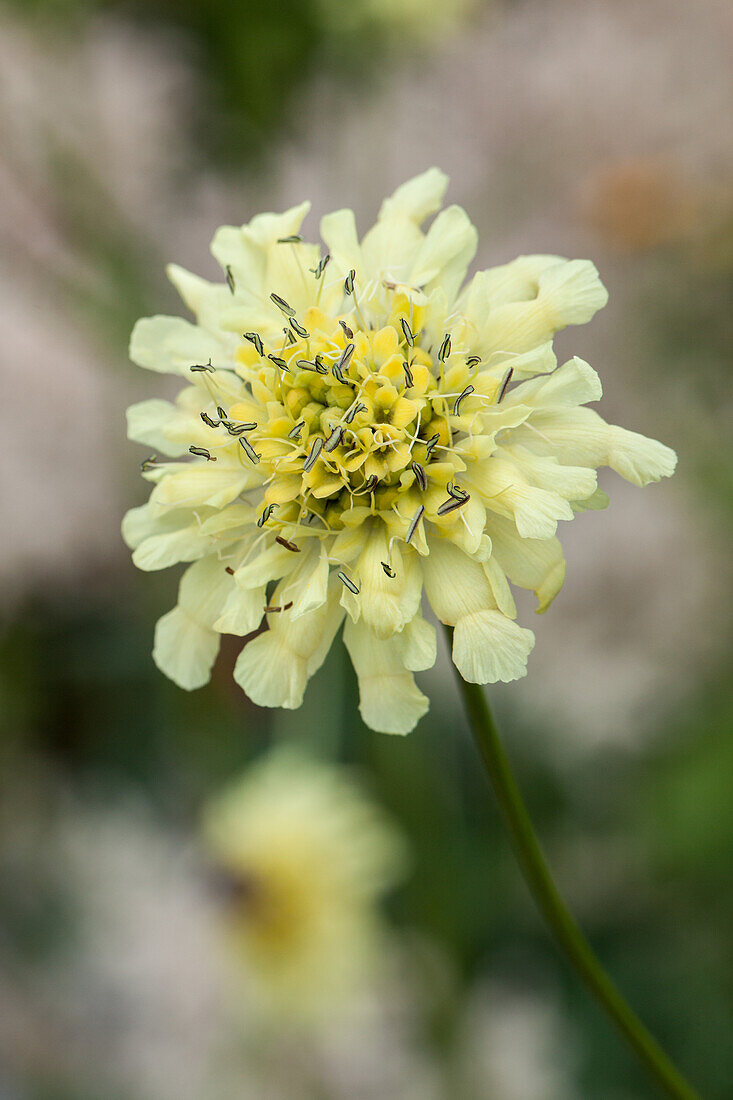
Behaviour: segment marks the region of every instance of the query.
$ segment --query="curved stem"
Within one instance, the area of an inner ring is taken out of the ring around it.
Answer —
[[[520,867],[543,917],[565,955],[654,1079],[669,1096],[682,1100],[700,1100],[699,1094],[689,1085],[631,1009],[604,970],[583,935],[559,893],[541,849],[503,747],[483,690],[480,686],[466,682],[456,674],[472,731],[496,794],[504,821],[509,831]],[[453,631],[447,629],[449,640]]]

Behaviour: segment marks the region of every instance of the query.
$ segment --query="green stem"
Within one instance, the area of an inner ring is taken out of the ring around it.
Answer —
[[[503,747],[484,692],[480,686],[466,682],[456,674],[471,728],[494,789],[504,821],[509,831],[519,864],[540,911],[559,945],[590,991],[605,1010],[619,1031],[636,1053],[642,1063],[668,1096],[683,1100],[700,1100],[699,1094],[689,1085],[631,1009],[604,970],[583,935],[559,893],[544,857]],[[450,641],[453,631],[447,629]]]

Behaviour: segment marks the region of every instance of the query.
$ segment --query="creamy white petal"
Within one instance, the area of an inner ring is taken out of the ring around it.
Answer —
[[[126,545],[132,549],[136,548],[146,539],[154,535],[164,534],[190,527],[194,522],[198,522],[197,517],[189,510],[162,513],[148,502],[140,506],[129,510],[125,515],[122,522],[122,535]]]
[[[565,574],[565,564],[561,544],[557,538],[539,540],[520,537],[511,521],[494,515],[489,526],[493,549],[493,555],[512,583],[535,592],[539,603],[538,612],[544,612],[562,587]]]
[[[219,648],[219,635],[213,628],[213,623],[220,611],[233,583],[216,556],[209,556],[189,567],[182,576],[179,588],[178,606],[160,619],[156,627],[153,656],[158,667],[181,687],[191,691],[207,682]]]
[[[616,426],[608,426],[607,441],[608,445],[607,464],[627,480],[640,487],[673,474],[677,463],[677,457],[674,451],[662,443],[639,434]]]
[[[551,373],[522,383],[507,394],[504,403],[527,405],[531,407],[566,406],[576,406],[599,400],[602,395],[602,387],[599,376],[590,365],[578,357],[574,357]]]
[[[134,327],[130,340],[129,357],[137,365],[154,371],[181,374],[190,378],[189,367],[193,365],[210,363],[216,368],[227,368],[232,365],[227,343],[213,336],[196,325],[180,318],[159,315],[139,320]]]
[[[265,587],[245,589],[235,585],[228,597],[221,614],[213,624],[215,630],[221,633],[231,634],[237,636],[245,636],[258,629],[264,614],[266,592]]]
[[[539,286],[539,277],[550,268],[567,261],[562,257],[551,255],[531,255],[519,257],[508,263],[479,272],[465,289],[458,303],[458,308],[467,315],[478,318],[484,317],[490,308],[494,308],[509,303],[532,300],[537,297]]]
[[[480,684],[512,681],[525,675],[527,659],[535,640],[532,632],[519,626],[496,610],[484,610],[462,616],[455,626],[453,642],[453,661],[465,680]]]
[[[258,554],[252,557],[237,569],[235,573],[235,582],[242,588],[258,588],[293,571],[298,564],[297,555],[275,543],[263,549]]]
[[[229,595],[235,589],[234,580],[216,554],[211,554],[190,566],[182,575],[179,587],[178,605],[202,625],[212,628],[214,623],[221,613]]]
[[[411,731],[428,709],[429,701],[417,688],[412,674],[402,666],[399,635],[382,641],[363,622],[355,623],[347,620],[344,630],[344,640],[358,678],[360,695],[360,712],[366,725],[377,732],[405,734]]]
[[[327,603],[293,620],[289,610],[268,615],[268,630],[245,646],[235,665],[234,678],[253,701],[260,706],[281,706],[289,710],[300,706],[308,679],[321,665],[343,618],[343,613],[338,604],[338,588],[332,583]],[[276,589],[273,598],[277,605],[282,599],[281,590]]]
[[[326,547],[323,543],[313,547],[290,576],[289,581],[283,590],[282,597],[286,602],[293,601],[290,619],[295,620],[306,613],[322,606],[327,601],[330,569]]]
[[[188,449],[183,445],[172,441],[166,436],[165,431],[177,414],[176,407],[169,402],[158,399],[149,399],[129,406],[127,410],[127,436],[131,441],[143,443],[153,448],[155,451],[170,457],[178,457]]]
[[[211,463],[202,464],[190,463],[173,473],[168,474],[156,485],[150,499],[160,506],[175,507],[205,505],[215,508],[223,507],[232,501],[246,488],[258,482],[258,476],[241,467],[228,467]]]
[[[538,277],[539,295],[544,299],[547,308],[553,313],[556,329],[569,325],[578,325],[587,323],[597,311],[605,306],[608,300],[608,293],[601,281],[597,269],[591,261],[578,259],[568,261],[561,265],[551,265]]]
[[[477,243],[477,231],[461,208],[456,206],[451,206],[440,213],[432,224],[414,260],[408,281],[414,286],[423,286],[439,278],[446,270],[451,262],[459,258],[459,264],[464,274],[475,252]],[[451,279],[455,280],[455,269],[451,274]]]
[[[291,651],[286,636],[267,631],[250,641],[240,653],[234,668],[234,679],[256,705],[267,707],[282,707],[286,709],[296,709],[301,705],[308,677],[306,661]]]
[[[565,466],[552,456],[537,455],[530,449],[514,444],[501,449],[521,471],[526,478],[535,486],[555,493],[570,502],[586,499],[594,493],[597,487],[597,476],[595,470],[579,466]]]
[[[436,167],[432,167],[398,187],[392,196],[384,200],[379,215],[380,219],[390,218],[396,215],[407,217],[419,226],[427,217],[440,209],[449,181],[448,177]]]
[[[184,611],[176,607],[161,618],[156,625],[153,658],[158,668],[180,687],[186,690],[193,690],[207,683],[219,649],[220,639],[216,632],[201,626]]]
[[[569,520],[573,518],[573,513],[568,502],[556,493],[531,486],[516,465],[498,454],[481,464],[472,464],[464,479],[481,493],[487,508],[501,515],[513,517],[518,531],[524,538],[547,538],[554,535],[559,520]]]
[[[401,644],[401,658],[405,668],[413,672],[426,670],[434,666],[437,654],[437,638],[436,631],[433,625],[418,614],[406,624],[398,639]]]
[[[484,354],[502,351],[525,352],[547,341],[558,331],[567,325],[584,323],[607,301],[607,293],[592,262],[583,260],[575,260],[551,265],[537,278],[537,296],[531,300],[507,302],[490,311],[485,324],[480,331],[480,341]]]
[[[396,546],[391,559],[391,567],[396,576],[390,577],[385,573],[382,563],[390,563],[390,557],[386,529],[380,521],[371,525],[365,547],[356,564],[355,571],[360,587],[359,602],[362,620],[381,638],[386,638],[401,630],[418,611],[422,586],[422,579],[415,552],[409,546],[401,550]]]
[[[352,268],[359,270],[362,265],[362,255],[353,210],[343,209],[329,214],[323,217],[320,224],[320,232],[332,258],[331,262],[338,267],[340,277]]]
[[[438,619],[452,626],[463,614],[495,606],[489,582],[481,565],[449,541],[435,538],[430,543],[430,554],[421,560],[421,565],[426,595]]]
[[[211,545],[209,537],[201,534],[199,526],[195,522],[189,526],[176,530],[151,536],[143,540],[133,553],[132,559],[136,567],[144,571],[154,571],[164,569],[180,562],[190,562],[199,559],[210,551]]]
[[[508,618],[515,619],[517,614],[516,605],[504,571],[498,563],[496,556],[493,554],[483,562],[483,568],[489,582],[494,599],[499,610]]]

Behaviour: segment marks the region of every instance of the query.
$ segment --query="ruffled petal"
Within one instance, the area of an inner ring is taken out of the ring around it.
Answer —
[[[481,565],[448,540],[435,539],[430,542],[430,552],[421,562],[426,595],[439,621],[452,625],[464,614],[495,606],[489,582]]]
[[[344,631],[344,640],[358,678],[360,695],[360,712],[366,725],[377,732],[405,734],[411,731],[428,709],[429,701],[417,687],[412,674],[403,667],[399,635],[382,641],[362,622],[354,623],[347,619]]]
[[[456,624],[453,639],[453,662],[466,681],[480,684],[513,681],[525,675],[528,656],[534,644],[534,634],[530,630],[520,627],[497,610],[485,610],[462,616]]]
[[[204,628],[181,609],[176,607],[158,620],[155,631],[153,658],[158,668],[170,679],[186,691],[194,690],[207,683],[219,649],[220,637],[215,631]]]
[[[576,406],[599,400],[602,395],[602,386],[598,374],[587,362],[575,356],[552,373],[523,382],[508,393],[505,401],[506,405],[518,404],[527,405],[531,407]]]
[[[364,549],[356,564],[355,571],[360,583],[359,601],[362,619],[375,633],[379,638],[386,638],[402,630],[418,611],[422,586],[422,579],[415,552],[408,546],[401,550],[396,546],[391,558],[394,576],[387,576],[382,563],[389,564],[390,558],[386,529],[380,520],[371,527]]]
[[[257,705],[293,709],[300,707],[308,679],[322,664],[343,619],[343,612],[338,603],[340,584],[331,582],[327,603],[293,620],[291,611],[284,611],[268,614],[268,630],[246,645],[237,660],[234,671],[234,679]],[[272,597],[276,605],[282,606],[282,590],[278,588]]]
[[[178,606],[159,620],[156,626],[153,655],[156,665],[172,680],[187,691],[198,688],[207,682],[219,648],[220,637],[213,625],[234,583],[216,556],[209,556],[189,567],[183,575],[179,587]]]
[[[538,601],[537,612],[544,612],[562,587],[565,575],[565,562],[560,541],[556,538],[540,540],[520,537],[512,522],[495,515],[488,526],[492,541],[492,555],[513,584],[534,591]]]
[[[433,167],[414,177],[397,188],[393,195],[384,200],[379,215],[379,220],[399,216],[410,219],[418,226],[429,216],[440,209],[450,179],[436,167]]]
[[[189,370],[191,365],[211,363],[215,368],[227,368],[231,366],[231,356],[226,344],[201,328],[183,319],[159,315],[139,320],[134,327],[130,340],[129,357],[134,363],[149,370],[179,374],[190,377]]]
[[[628,481],[640,487],[673,475],[678,458],[673,450],[660,442],[637,433],[615,426],[608,426],[608,445],[607,464]]]

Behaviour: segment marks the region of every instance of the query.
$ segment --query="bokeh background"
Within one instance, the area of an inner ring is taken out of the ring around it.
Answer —
[[[336,646],[296,712],[261,712],[230,681],[239,642],[225,647],[210,686],[189,696],[161,677],[150,658],[154,620],[174,603],[176,576],[136,573],[118,534],[122,511],[144,499],[140,448],[125,441],[125,405],[161,393],[161,382],[126,362],[127,335],[138,315],[179,310],[162,272],[167,259],[213,277],[208,242],[216,227],[312,198],[311,233],[325,210],[351,205],[363,231],[394,186],[435,163],[452,176],[450,200],[465,206],[480,232],[479,266],[505,262],[524,251],[593,257],[612,296],[593,324],[560,335],[559,351],[588,357],[603,378],[606,418],[674,445],[681,459],[674,480],[642,491],[605,476],[611,509],[583,515],[563,530],[569,579],[549,614],[530,623],[538,637],[527,680],[491,691],[512,758],[559,880],[604,963],[707,1099],[733,1096],[733,698],[730,674],[731,366],[733,340],[733,9],[728,0],[493,0],[139,0],[21,0],[0,5],[0,301],[2,374],[0,486],[4,534],[0,568],[0,1094],[3,1100],[209,1100],[229,1099],[635,1100],[654,1093],[550,943],[516,870],[460,713],[446,658],[421,679],[433,709],[406,740],[370,733],[360,724],[350,664]],[[348,1008],[314,1021],[265,1021],[241,961],[222,932],[236,899],[213,887],[200,814],[223,787],[278,743],[295,742],[315,759],[350,765],[409,853],[402,879],[379,905],[384,962]]]

